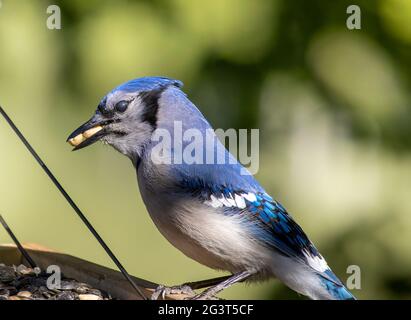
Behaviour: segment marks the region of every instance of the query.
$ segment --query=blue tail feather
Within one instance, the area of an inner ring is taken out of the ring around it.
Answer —
[[[336,280],[336,281],[331,280],[327,278],[321,276],[321,281],[327,291],[334,299],[339,300],[356,300],[356,299],[352,294],[341,282],[332,272],[330,269],[327,273],[327,276],[331,276],[332,274],[332,278]]]

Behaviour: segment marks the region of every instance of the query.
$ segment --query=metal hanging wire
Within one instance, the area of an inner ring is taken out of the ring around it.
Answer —
[[[0,213],[0,222],[6,231],[12,239],[18,249],[29,264],[32,269],[33,267],[33,269],[37,267],[37,265],[34,261],[29,254],[21,244],[4,219]]]

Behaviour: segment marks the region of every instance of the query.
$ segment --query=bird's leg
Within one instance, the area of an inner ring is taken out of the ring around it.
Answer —
[[[212,298],[218,293],[238,282],[244,281],[252,275],[252,273],[248,271],[244,271],[242,272],[234,275],[214,286],[206,290],[200,294],[193,297],[192,300],[207,300]]]
[[[193,297],[197,294],[193,290],[206,288],[217,285],[226,280],[232,277],[231,274],[230,276],[226,276],[215,278],[198,281],[192,282],[188,282],[178,286],[167,287],[162,285],[158,286],[154,292],[151,297],[152,300],[157,300],[161,296],[163,300],[166,295],[173,294],[185,294]]]

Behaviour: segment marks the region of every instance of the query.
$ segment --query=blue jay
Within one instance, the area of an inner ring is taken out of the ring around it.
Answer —
[[[243,174],[245,169],[225,148],[220,142],[201,145],[202,155],[212,151],[217,155],[229,160],[222,163],[192,163],[178,162],[162,163],[154,160],[153,152],[159,142],[152,138],[158,129],[167,130],[173,139],[175,122],[181,123],[183,132],[193,127],[204,135],[212,129],[209,123],[181,89],[183,84],[179,81],[162,77],[145,77],[132,80],[115,88],[101,100],[93,117],[70,135],[68,139],[76,151],[99,141],[110,145],[130,159],[136,169],[139,188],[146,207],[154,223],[165,238],[187,256],[210,268],[227,271],[232,275],[192,298],[203,299],[213,298],[217,293],[238,282],[249,281],[259,281],[275,277],[295,291],[312,299],[333,299],[342,300],[354,298],[328,266],[325,260],[300,227],[281,204],[268,195],[252,175]],[[177,147],[172,146],[169,151],[173,157]],[[183,147],[188,145],[190,141],[180,141]],[[185,285],[181,290],[188,290]]]

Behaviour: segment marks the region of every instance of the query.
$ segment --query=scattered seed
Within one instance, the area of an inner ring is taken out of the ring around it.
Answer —
[[[14,268],[6,266],[1,266],[0,269],[0,282],[5,282],[5,283],[13,281],[16,278],[16,274]]]
[[[28,291],[20,291],[17,295],[18,297],[23,298],[30,298],[32,295],[32,293]]]
[[[76,300],[78,297],[79,296],[75,293],[70,291],[65,291],[58,294],[54,297],[57,300]]]
[[[80,294],[79,297],[80,300],[102,300],[102,298],[96,295],[92,294]]]
[[[6,266],[0,263],[0,300],[112,300],[111,296],[105,292],[92,287],[88,284],[71,279],[63,278],[61,282],[61,288],[47,288],[47,280],[49,275],[43,272],[39,269],[33,269],[23,265],[15,266]]]

